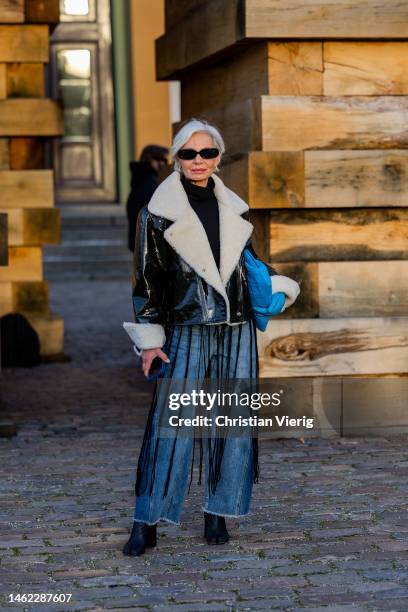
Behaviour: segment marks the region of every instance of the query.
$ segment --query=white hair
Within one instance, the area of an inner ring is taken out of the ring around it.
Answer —
[[[206,132],[211,136],[215,147],[219,149],[221,156],[225,151],[225,143],[218,129],[213,125],[204,120],[192,118],[180,128],[180,130],[175,135],[170,150],[170,154],[174,163],[174,169],[181,172],[181,167],[176,155],[179,150],[191,137],[195,132]],[[219,171],[218,167],[214,170],[217,172]]]

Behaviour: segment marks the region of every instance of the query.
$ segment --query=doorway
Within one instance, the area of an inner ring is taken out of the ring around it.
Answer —
[[[48,78],[49,96],[60,99],[64,110],[64,137],[53,140],[53,164],[55,175],[55,197],[58,204],[113,203],[117,201],[115,125],[112,67],[112,39],[110,5],[109,0],[60,0],[60,22],[53,32],[50,41],[50,60]]]

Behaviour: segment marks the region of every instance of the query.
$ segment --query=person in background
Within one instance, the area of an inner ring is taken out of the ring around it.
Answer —
[[[148,204],[159,182],[159,173],[169,164],[169,150],[165,147],[158,145],[147,145],[142,152],[139,161],[131,161],[129,165],[131,173],[131,190],[128,197],[126,206],[128,221],[128,248],[133,254],[135,245],[135,235],[137,219],[139,213],[142,207]]]

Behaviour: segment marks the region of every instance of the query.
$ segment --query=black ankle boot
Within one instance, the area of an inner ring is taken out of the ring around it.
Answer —
[[[155,547],[157,543],[156,525],[149,525],[145,523],[137,521],[134,521],[132,531],[128,541],[123,548],[123,554],[130,556],[137,556],[141,555],[145,552],[145,548],[151,547]]]
[[[229,536],[226,526],[224,517],[204,512],[205,524],[204,535],[206,539],[208,544],[222,544],[228,542]]]

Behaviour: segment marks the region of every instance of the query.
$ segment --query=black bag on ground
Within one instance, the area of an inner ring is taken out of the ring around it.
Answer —
[[[21,313],[10,313],[0,318],[1,362],[2,368],[9,367],[32,367],[41,363],[39,338],[37,333],[26,318]]]

